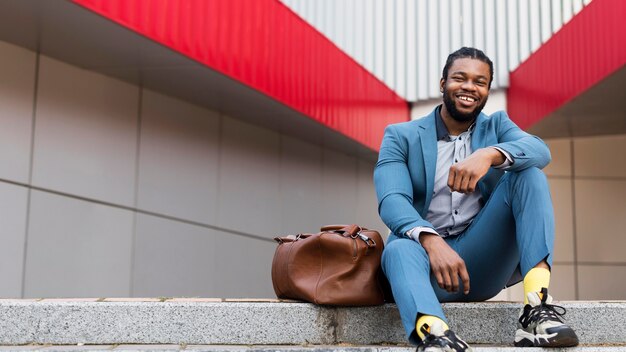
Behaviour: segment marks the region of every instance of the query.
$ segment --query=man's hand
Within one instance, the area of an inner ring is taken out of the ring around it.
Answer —
[[[475,191],[477,183],[488,171],[490,167],[502,164],[505,160],[504,156],[501,152],[494,148],[483,148],[476,151],[460,163],[454,164],[450,169],[448,181],[448,187],[453,191],[464,193],[471,193]]]
[[[470,281],[464,260],[440,237],[437,235],[425,232],[420,233],[420,242],[429,255],[431,269],[436,279],[439,286],[449,292],[458,292],[459,288],[459,276],[463,284],[464,294],[469,294],[470,290]]]

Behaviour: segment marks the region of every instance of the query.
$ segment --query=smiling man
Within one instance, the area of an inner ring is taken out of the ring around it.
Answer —
[[[523,281],[526,300],[521,311],[514,340],[516,346],[574,346],[579,343],[575,332],[563,322],[564,309],[553,304],[548,292],[553,254],[554,218],[548,183],[541,169],[550,162],[550,151],[543,141],[519,129],[503,111],[489,116],[481,112],[487,101],[493,75],[493,63],[480,49],[463,47],[448,56],[440,82],[443,104],[436,107],[429,115],[414,121],[387,126],[374,176],[381,218],[391,230],[382,258],[383,269],[390,283],[409,341],[418,344],[418,351],[470,351],[469,346],[449,329],[440,302],[484,301],[498,294],[503,287]]]

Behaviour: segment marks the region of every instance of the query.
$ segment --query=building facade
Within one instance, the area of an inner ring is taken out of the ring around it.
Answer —
[[[612,0],[496,1],[406,1],[257,1],[253,7],[244,1],[171,0],[167,2],[108,0],[19,0],[0,3],[0,175],[0,297],[98,297],[135,296],[274,297],[269,270],[277,235],[313,232],[326,223],[356,223],[387,233],[378,216],[372,178],[377,149],[385,124],[421,117],[439,102],[437,83],[447,53],[462,44],[484,48],[497,65],[494,86],[486,111],[507,110],[523,127],[547,139],[554,162],[546,169],[555,205],[557,232],[553,293],[560,299],[626,299],[626,242],[623,238],[626,178],[626,118],[617,87],[625,80],[623,50],[603,55],[616,58],[617,68],[527,124],[512,105],[525,83],[514,74],[540,57],[568,27],[575,31],[586,13],[599,17],[606,6],[624,11]],[[514,286],[496,298],[521,300],[521,292]],[[583,128],[590,118],[604,123]],[[589,119],[573,118],[592,109]]]

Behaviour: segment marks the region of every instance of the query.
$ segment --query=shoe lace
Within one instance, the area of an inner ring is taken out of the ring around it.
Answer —
[[[532,322],[536,322],[541,323],[547,321],[558,321],[563,323],[563,319],[561,317],[566,314],[566,309],[562,306],[551,304],[546,303],[547,295],[547,290],[545,293],[542,291],[543,295],[542,299],[539,305],[534,306],[526,305],[525,309],[527,314],[522,314],[519,319],[519,321],[522,325],[522,326],[526,327]]]
[[[446,330],[442,336],[434,335],[429,332],[429,328],[427,324],[423,324],[420,330],[425,337],[417,347],[416,351],[422,350],[428,347],[439,347],[443,348],[448,347],[452,348],[456,351],[466,351],[469,347],[465,342],[456,337],[455,333],[450,330]]]

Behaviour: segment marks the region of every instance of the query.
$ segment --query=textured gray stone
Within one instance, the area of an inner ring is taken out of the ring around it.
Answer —
[[[332,309],[321,309],[313,305],[301,303],[280,304],[274,303],[210,303],[136,302],[6,302],[0,302],[0,344],[74,344],[78,343],[101,344],[178,344],[182,343],[205,344],[300,344],[304,343],[321,344],[334,342],[332,323],[334,316]]]
[[[360,344],[407,343],[405,333],[401,323],[399,313],[395,305],[388,304],[383,306],[352,308],[337,308],[337,331],[336,336],[338,341],[345,343]]]
[[[0,300],[0,345],[21,345],[32,344],[74,345],[78,343],[110,345],[136,344],[209,345],[216,349],[217,345],[281,345],[301,346],[330,344],[365,345],[380,345],[407,344],[395,305],[360,308],[343,308],[321,307],[305,303],[267,302],[184,302],[178,301],[150,302],[42,301]],[[511,345],[520,307],[519,303],[485,302],[481,303],[449,303],[443,305],[452,328],[467,341],[473,344]],[[578,332],[582,344],[626,344],[626,302],[561,302],[567,309],[567,322]],[[234,346],[226,348],[234,351]]]
[[[209,352],[413,352],[416,348],[407,346],[348,346],[326,345],[304,346],[272,346],[202,345],[183,346],[171,345],[113,345],[109,346],[103,345],[90,345],[78,346],[58,345],[56,346],[0,346],[0,351],[30,351],[63,352],[85,351],[100,352],[112,351],[119,352],[176,352],[180,351]],[[621,352],[626,350],[626,346],[585,346],[573,348],[518,348],[507,346],[474,346],[474,352],[594,352]]]

